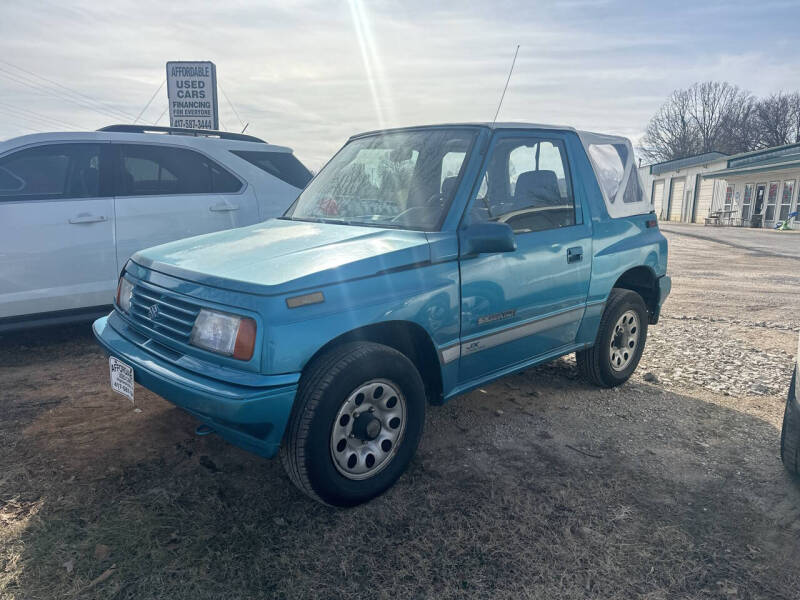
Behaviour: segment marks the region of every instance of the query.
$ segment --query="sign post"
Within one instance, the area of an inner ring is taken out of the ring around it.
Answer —
[[[180,127],[196,129],[219,129],[217,91],[216,67],[211,61],[172,61],[166,63],[168,101],[169,105],[170,125],[174,127]]]

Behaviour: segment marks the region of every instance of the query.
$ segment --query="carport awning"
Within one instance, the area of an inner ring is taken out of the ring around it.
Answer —
[[[708,173],[702,175],[702,179],[725,178],[734,175],[745,175],[755,173],[795,168],[800,170],[800,159],[796,158],[790,161],[776,162],[761,164],[749,165],[745,167],[730,168]]]

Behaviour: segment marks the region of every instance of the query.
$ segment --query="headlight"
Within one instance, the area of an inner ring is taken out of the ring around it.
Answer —
[[[130,312],[131,299],[133,288],[133,284],[124,277],[120,277],[118,284],[116,301],[118,306],[123,312],[128,313]]]
[[[195,321],[189,341],[193,345],[220,354],[242,360],[249,360],[253,356],[256,334],[256,325],[253,319],[205,309],[201,309]]]

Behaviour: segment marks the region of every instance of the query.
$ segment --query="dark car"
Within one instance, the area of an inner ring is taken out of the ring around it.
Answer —
[[[796,476],[800,476],[800,396],[797,391],[798,365],[796,364],[790,385],[785,410],[781,436],[781,455],[783,463],[789,472]],[[800,344],[797,351],[800,358]]]

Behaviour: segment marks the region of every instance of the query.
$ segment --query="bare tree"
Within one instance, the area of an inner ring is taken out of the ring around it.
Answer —
[[[691,96],[687,90],[676,90],[662,106],[648,124],[646,131],[641,143],[644,156],[650,160],[659,161],[664,161],[691,155],[696,153],[698,146],[697,134],[693,126],[690,112]]]
[[[794,104],[796,94],[786,94],[779,92],[758,101],[756,108],[757,120],[759,128],[761,145],[765,147],[784,145],[797,140],[797,131],[796,108]]]
[[[758,135],[756,101],[752,94],[726,82],[705,82],[694,84],[687,89],[675,91],[648,124],[642,143],[643,155],[649,159],[665,161],[713,151],[731,154],[755,149],[761,143]]]
[[[703,153],[717,150],[728,142],[726,136],[731,125],[732,118],[739,108],[751,95],[737,87],[726,82],[705,82],[693,84],[687,91],[690,100],[689,111],[699,138],[699,152]]]
[[[790,105],[792,109],[794,128],[794,142],[800,142],[800,92],[795,92],[790,95]]]
[[[760,136],[757,115],[757,100],[751,94],[740,95],[730,106],[724,120],[722,139],[718,141],[717,151],[727,154],[734,154],[754,150],[760,146]]]

